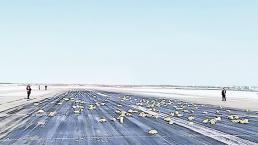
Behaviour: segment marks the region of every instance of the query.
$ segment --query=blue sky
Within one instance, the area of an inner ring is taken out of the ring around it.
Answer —
[[[83,83],[118,84],[166,84],[189,85],[258,85],[258,0],[252,0],[124,0],[78,0],[74,1],[62,0],[7,0],[0,2],[0,63],[1,69],[0,82]]]

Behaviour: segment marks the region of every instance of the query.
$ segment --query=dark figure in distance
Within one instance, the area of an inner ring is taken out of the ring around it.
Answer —
[[[26,89],[27,91],[27,99],[29,99],[31,93],[31,89],[32,90],[30,85],[27,85]]]
[[[45,90],[47,90],[47,85],[45,85]]]
[[[226,101],[226,89],[224,87],[222,90],[222,101]]]

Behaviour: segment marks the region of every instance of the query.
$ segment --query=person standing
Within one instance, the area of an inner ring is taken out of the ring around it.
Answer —
[[[226,89],[224,87],[222,90],[222,101],[226,101]]]
[[[26,89],[27,91],[27,98],[28,100],[31,94],[31,90],[32,90],[30,85],[27,85]]]
[[[47,85],[45,85],[45,90],[47,90]]]

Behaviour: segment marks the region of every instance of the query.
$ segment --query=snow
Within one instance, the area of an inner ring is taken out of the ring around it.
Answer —
[[[31,92],[30,100],[26,99],[27,97],[26,89],[26,85],[16,84],[7,84],[9,85],[4,84],[0,84],[0,112],[7,109],[18,106],[22,104],[30,103],[39,101],[48,97],[51,97],[62,92],[67,89],[66,87],[58,86],[48,86],[48,90],[43,90],[43,85],[41,86],[41,90],[38,89],[38,85],[32,85],[32,94]]]

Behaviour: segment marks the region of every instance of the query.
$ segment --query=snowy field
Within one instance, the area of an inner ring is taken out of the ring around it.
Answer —
[[[22,104],[29,103],[41,100],[48,97],[51,97],[56,94],[62,92],[67,89],[67,86],[54,86],[50,85],[47,90],[44,90],[44,86],[42,84],[40,91],[38,85],[31,85],[32,89],[30,100],[27,100],[26,85],[20,84],[0,84],[0,112],[7,109],[17,106]],[[71,88],[72,88],[72,86],[68,87]]]

